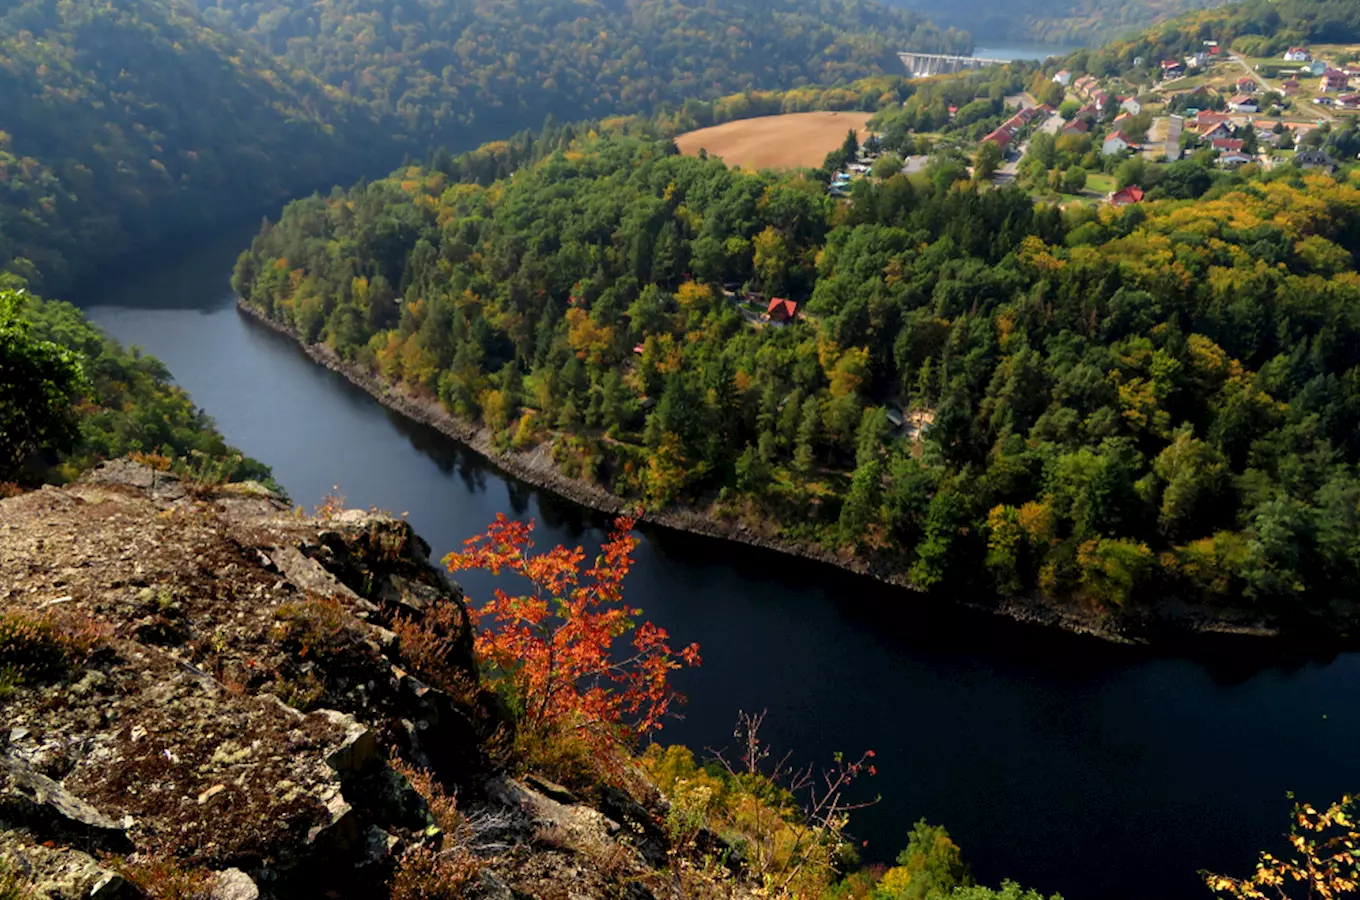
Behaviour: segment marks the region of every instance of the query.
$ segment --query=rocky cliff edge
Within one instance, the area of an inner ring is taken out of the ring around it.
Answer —
[[[460,590],[427,562],[428,547],[402,519],[373,512],[332,510],[305,517],[258,485],[193,486],[134,462],[116,460],[67,488],[48,488],[0,501],[0,877],[36,898],[195,896],[240,900],[263,896],[390,897],[396,861],[405,853],[448,854],[447,821],[431,808],[429,783],[458,798],[458,852],[470,861],[460,897],[678,897],[665,876],[664,800],[645,791],[602,791],[589,803],[544,779],[510,777],[487,750],[512,727],[491,692],[481,689]],[[456,695],[421,682],[404,664],[397,632],[440,600],[456,603],[462,615],[445,639],[445,664],[465,685]]]

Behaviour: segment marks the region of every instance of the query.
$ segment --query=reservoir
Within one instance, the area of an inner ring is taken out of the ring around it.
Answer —
[[[860,783],[865,800],[881,794],[881,802],[856,814],[850,826],[867,861],[891,863],[917,818],[946,825],[981,881],[995,885],[1003,876],[1071,900],[1208,899],[1198,869],[1247,875],[1261,849],[1283,852],[1290,807],[1287,792],[1320,806],[1360,787],[1355,749],[1360,745],[1360,653],[1287,658],[1271,645],[1234,642],[1184,655],[1125,648],[927,603],[916,595],[799,559],[660,529],[645,529],[627,589],[630,602],[670,631],[675,643],[701,642],[704,664],[677,679],[691,702],[660,736],[702,750],[729,746],[737,712],[769,710],[763,737],[805,762],[829,761],[835,751],[876,750],[878,777]],[[606,519],[510,479],[438,433],[399,418],[333,373],[314,365],[292,342],[241,317],[227,283],[235,255],[251,238],[249,228],[115,276],[79,297],[88,315],[117,338],[159,356],[236,446],[268,463],[296,503],[311,509],[337,487],[349,504],[404,513],[440,555],[484,528],[498,512],[537,520],[539,548],[565,543],[597,547]],[[474,603],[490,582],[462,578]]]

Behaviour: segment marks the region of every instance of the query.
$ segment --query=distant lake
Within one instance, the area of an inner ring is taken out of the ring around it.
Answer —
[[[1021,60],[1044,60],[1052,56],[1065,56],[1080,49],[1081,45],[1005,43],[1001,44],[977,46],[973,53],[975,57],[1010,61]]]

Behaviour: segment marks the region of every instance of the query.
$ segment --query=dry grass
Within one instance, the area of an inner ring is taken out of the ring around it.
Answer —
[[[687,133],[676,138],[677,147],[686,155],[697,155],[701,148],[721,158],[730,166],[750,169],[808,167],[820,167],[827,153],[840,146],[851,128],[857,129],[862,141],[867,133],[866,124],[873,114],[862,112],[807,112],[739,120]]]

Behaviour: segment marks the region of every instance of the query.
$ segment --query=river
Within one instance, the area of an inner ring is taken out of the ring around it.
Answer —
[[[804,561],[664,530],[645,530],[629,585],[630,599],[681,642],[700,641],[705,663],[677,679],[690,697],[685,719],[668,725],[662,737],[698,748],[727,746],[738,710],[769,710],[765,737],[807,761],[874,748],[879,775],[864,786],[883,801],[855,816],[852,827],[869,861],[891,861],[918,817],[945,824],[984,883],[1007,878],[1074,900],[1209,898],[1195,874],[1201,867],[1247,875],[1260,848],[1283,849],[1290,792],[1319,805],[1360,787],[1354,752],[1360,744],[1360,653],[1313,660],[1262,657],[1263,648],[1237,644],[1197,657],[1152,654],[929,605],[909,593]],[[227,275],[251,232],[238,230],[139,272],[107,273],[104,285],[80,298],[90,317],[118,338],[160,356],[234,444],[268,463],[297,503],[311,508],[338,485],[350,504],[404,512],[440,554],[505,512],[538,519],[540,547],[565,542],[598,545],[603,521],[596,515],[508,479],[440,434],[397,418],[338,376],[312,364],[290,341],[239,316],[230,295]],[[487,582],[463,579],[474,599]]]

